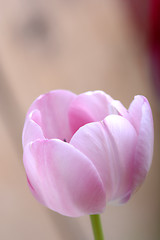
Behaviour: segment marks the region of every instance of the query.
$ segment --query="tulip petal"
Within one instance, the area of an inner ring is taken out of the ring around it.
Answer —
[[[137,140],[137,134],[134,128],[130,122],[130,121],[120,116],[113,115],[108,117],[104,120],[104,123],[111,135],[112,142],[115,150],[117,148],[118,155],[119,157],[118,162],[119,160],[119,167],[117,171],[117,175],[119,176],[118,186],[114,196],[115,200],[120,203],[124,203],[129,200],[130,196],[133,191],[133,189],[134,171],[133,171],[135,156],[135,152]]]
[[[139,129],[142,115],[142,106],[145,100],[146,101],[147,101],[145,97],[140,95],[136,95],[138,96],[135,96],[133,101],[131,103],[128,110],[130,117],[131,121],[137,132],[138,133],[139,133]]]
[[[103,120],[106,116],[110,114],[114,111],[112,108],[110,103],[111,103],[113,99],[108,95],[102,91],[95,91],[91,92],[87,92],[79,95],[75,98],[70,107],[69,114],[70,124],[72,131],[72,133],[74,133],[82,126],[88,123]]]
[[[95,214],[103,211],[106,203],[104,187],[100,177],[95,167],[84,154],[80,152],[71,145],[62,141],[54,139],[56,140],[39,140],[27,145],[24,150],[24,164],[29,183],[30,188],[33,194],[38,200],[49,208],[62,214],[68,216],[77,217],[86,214]]]
[[[107,133],[106,133],[103,125],[102,122],[93,122],[95,123],[91,123],[87,124],[79,129],[73,136],[70,142],[70,144],[71,144],[80,151],[87,156],[94,165],[99,173],[104,185],[105,189],[107,190],[106,195],[107,193],[107,202],[110,198],[111,200],[112,190],[112,186],[114,180],[115,182],[114,175],[114,162],[116,158],[117,155],[116,148],[114,152],[113,149],[112,143]]]
[[[135,175],[135,188],[143,182],[145,177],[148,172],[151,165],[153,153],[154,135],[153,122],[152,115],[151,111],[150,106],[146,98],[141,108],[141,119],[139,125],[139,133],[138,137],[136,150],[135,155],[135,163],[134,167]]]
[[[30,113],[26,119],[25,124],[23,129],[22,140],[23,147],[28,144],[28,143],[38,139],[44,139],[44,136],[41,128],[40,125],[41,120],[39,119],[41,118],[40,113],[38,110],[34,110],[34,111]]]
[[[44,137],[48,139],[57,138],[63,140],[69,141],[72,135],[70,128],[69,122],[68,115],[69,108],[71,103],[76,96],[76,95],[69,91],[63,90],[55,90],[57,91],[52,91],[46,94],[42,95],[37,99],[34,101],[29,110],[28,115],[33,111],[35,110],[39,110],[40,111],[41,119],[41,125]]]
[[[106,117],[104,121],[90,123],[82,127],[75,133],[70,142],[71,144],[87,156],[92,162],[96,168],[99,173],[101,177],[107,192],[107,201],[118,200],[122,202],[125,198],[127,201],[127,196],[130,192],[132,187],[133,173],[132,175],[134,157],[134,153],[136,145],[136,141],[137,137],[136,132],[134,128],[128,120],[120,116],[115,115],[111,115]]]

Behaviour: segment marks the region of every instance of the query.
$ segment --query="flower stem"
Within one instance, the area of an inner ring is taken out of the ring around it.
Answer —
[[[100,217],[101,216],[97,214],[95,215],[90,215],[90,218],[92,226],[94,236],[94,240],[104,240],[104,238],[102,228]]]

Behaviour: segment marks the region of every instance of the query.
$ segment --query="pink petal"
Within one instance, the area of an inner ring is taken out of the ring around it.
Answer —
[[[25,124],[23,129],[22,140],[23,147],[28,144],[28,143],[38,139],[44,139],[44,136],[40,125],[41,119],[40,112],[38,110],[34,110],[34,111],[30,113],[26,119]]]
[[[56,138],[63,140],[66,139],[66,142],[70,140],[72,134],[70,128],[68,116],[68,112],[71,104],[74,98],[76,98],[76,95],[69,91],[63,90],[56,90],[40,96],[39,98],[34,101],[30,108],[28,112],[28,116],[33,110],[39,110],[41,117],[41,126],[43,133],[44,137],[49,139]]]
[[[131,123],[126,119],[120,116],[113,115],[108,117],[104,120],[104,123],[110,133],[110,138],[112,139],[112,143],[114,147],[118,153],[117,164],[118,165],[117,172],[117,176],[119,177],[117,189],[114,196],[113,195],[113,200],[119,201],[121,203],[128,201],[133,191],[134,168],[134,161],[135,151],[137,140],[137,135],[135,130]]]
[[[105,206],[106,201],[105,196],[104,187],[97,171],[94,166],[85,155],[69,144],[59,140],[43,140],[41,141],[36,141],[26,146],[24,150],[24,164],[28,179],[30,188],[32,192],[37,199],[38,200],[49,208],[64,215],[75,217],[87,214],[94,214],[102,212]]]
[[[130,117],[131,121],[137,132],[137,133],[139,132],[139,128],[141,120],[142,114],[142,106],[145,101],[147,101],[145,97],[140,95],[136,95],[138,96],[135,96],[133,101],[131,103],[128,110]]]
[[[107,200],[111,198],[112,192],[112,182],[115,180],[111,178],[114,178],[114,169],[113,163],[114,165],[114,160],[117,156],[117,152],[113,150],[112,142],[111,141],[108,135],[105,131],[103,124],[99,122],[93,122],[95,123],[90,123],[80,128],[73,136],[70,142],[70,144],[71,144],[80,151],[87,156],[94,165],[98,172],[103,182],[104,186],[107,191],[106,193],[107,195]]]
[[[108,95],[101,91],[96,91],[92,92],[88,92],[78,95],[72,103],[70,108],[69,115],[70,123],[73,134],[74,133],[82,126],[88,123],[102,120],[108,115],[112,113],[113,111],[110,104],[111,103],[113,99]]]
[[[90,123],[82,127],[75,133],[70,142],[71,144],[83,153],[89,158],[96,168],[100,175],[105,187],[107,196],[107,201],[116,200],[122,201],[130,192],[132,187],[133,173],[132,175],[134,157],[134,153],[136,145],[136,140],[137,136],[135,130],[128,120],[120,116],[114,115],[110,115],[102,122]]]
[[[141,118],[139,124],[139,132],[136,150],[135,155],[135,162],[134,166],[135,172],[135,187],[143,182],[145,177],[148,172],[151,165],[153,153],[154,135],[153,122],[152,115],[151,111],[150,106],[146,98],[141,108]]]

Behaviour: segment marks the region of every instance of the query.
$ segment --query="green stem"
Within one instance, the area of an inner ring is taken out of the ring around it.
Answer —
[[[103,231],[102,232],[102,227],[100,219],[100,215],[96,214],[98,215],[90,215],[91,222],[94,235],[94,240],[104,240]]]

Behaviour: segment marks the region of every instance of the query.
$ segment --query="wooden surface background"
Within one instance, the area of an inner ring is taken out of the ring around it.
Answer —
[[[22,161],[21,133],[26,112],[32,101],[41,94],[54,89],[68,89],[78,93],[89,90],[102,89],[116,99],[120,99],[127,108],[135,95],[142,94],[146,96],[150,102],[153,111],[155,128],[155,147],[152,167],[145,182],[141,188],[127,204],[119,207],[108,205],[102,217],[104,231],[106,240],[156,240],[160,239],[159,227],[160,199],[159,186],[160,176],[159,145],[160,141],[159,104],[153,89],[148,56],[143,35],[136,31],[136,27],[132,21],[129,11],[123,1],[117,0],[109,1],[97,0],[51,0],[0,0],[0,137],[0,240],[26,240],[30,239],[47,240],[86,240],[93,239],[91,228],[88,216],[74,219],[65,217],[51,211],[40,205],[32,196],[28,188]]]

